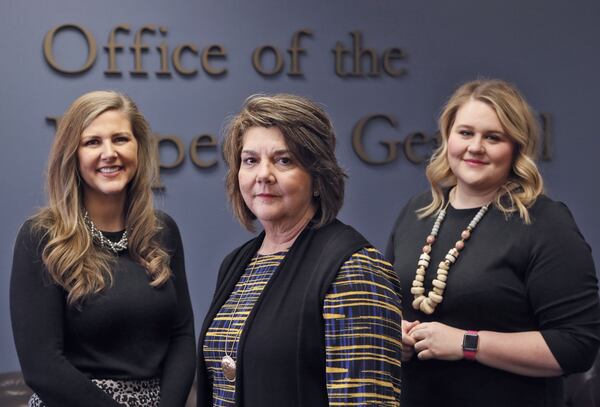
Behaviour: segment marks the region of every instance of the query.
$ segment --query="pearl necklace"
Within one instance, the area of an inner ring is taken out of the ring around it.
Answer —
[[[111,250],[116,254],[127,249],[128,245],[128,240],[127,231],[125,230],[121,238],[118,242],[114,242],[104,236],[104,234],[97,227],[94,223],[90,218],[87,210],[85,210],[84,217],[84,221],[88,229],[93,240],[95,240],[101,247],[105,247]]]
[[[414,309],[419,310],[429,315],[433,313],[437,305],[443,301],[443,295],[447,280],[450,267],[455,263],[466,242],[470,237],[473,231],[488,209],[489,203],[479,209],[477,213],[466,228],[461,233],[461,237],[449,251],[445,256],[444,260],[439,263],[436,278],[432,281],[433,289],[425,295],[424,281],[430,258],[429,254],[435,241],[442,223],[445,217],[449,201],[444,208],[440,210],[430,233],[426,239],[426,243],[419,258],[415,278],[412,283],[411,292],[414,296],[414,301],[411,303]]]

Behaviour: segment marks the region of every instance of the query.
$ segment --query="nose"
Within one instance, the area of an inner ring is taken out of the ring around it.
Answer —
[[[257,182],[262,183],[274,183],[274,177],[272,169],[272,164],[267,160],[261,160],[258,166],[257,171]]]
[[[471,140],[471,141],[468,146],[468,151],[473,154],[481,154],[485,151],[484,148],[482,137],[481,135],[475,135]]]
[[[114,159],[117,155],[116,151],[111,141],[105,141],[102,145],[101,155],[101,159],[104,160],[109,160]]]

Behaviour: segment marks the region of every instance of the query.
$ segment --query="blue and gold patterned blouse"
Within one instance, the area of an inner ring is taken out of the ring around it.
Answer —
[[[391,266],[375,248],[364,248],[352,255],[342,266],[323,303],[323,316],[325,324],[326,364],[325,378],[330,406],[399,406],[400,390],[401,309],[397,294],[400,290],[398,279]],[[226,354],[237,360],[237,346],[245,321],[269,280],[276,271],[287,253],[283,252],[269,255],[256,255],[250,262],[228,299],[214,318],[204,340],[203,349],[206,365],[213,384],[213,407],[235,407],[235,383],[226,379],[221,368],[221,360]]]

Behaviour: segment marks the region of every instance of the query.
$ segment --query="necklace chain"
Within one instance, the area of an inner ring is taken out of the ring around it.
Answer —
[[[84,221],[88,229],[93,240],[95,241],[102,247],[108,248],[116,254],[125,250],[128,246],[128,239],[127,230],[124,231],[121,238],[118,242],[114,242],[104,236],[104,234],[97,227],[94,223],[90,218],[86,209],[84,215]]]
[[[432,290],[425,295],[425,290],[424,286],[426,273],[430,260],[430,252],[439,232],[440,227],[446,215],[446,211],[449,203],[449,200],[445,207],[440,210],[430,233],[426,239],[426,243],[422,249],[422,253],[419,258],[415,278],[412,283],[411,292],[414,296],[412,304],[413,308],[421,311],[428,315],[433,313],[435,309],[443,300],[444,291],[446,287],[449,269],[456,261],[460,253],[465,248],[465,243],[470,237],[473,231],[488,209],[489,203],[480,208],[477,213],[467,226],[461,233],[460,238],[448,252],[438,266],[436,278],[432,282]]]
[[[231,348],[229,346],[229,335],[225,334],[224,352],[225,354],[221,361],[221,367],[225,378],[229,381],[235,381],[236,375],[236,361],[233,357],[234,350],[237,342],[240,338],[244,323],[242,323],[232,339]],[[253,257],[250,263],[250,269],[244,285],[239,295],[235,306],[233,312],[230,317],[230,321],[227,330],[228,331],[233,328],[234,320],[238,312],[239,305],[249,291],[248,287],[252,280],[260,255],[257,255]]]

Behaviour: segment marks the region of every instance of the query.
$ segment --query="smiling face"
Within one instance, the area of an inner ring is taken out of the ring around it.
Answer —
[[[111,197],[121,200],[125,198],[127,186],[134,176],[138,165],[138,143],[133,133],[130,121],[125,113],[117,110],[109,110],[99,115],[82,132],[77,152],[79,172],[83,182],[84,201],[88,204],[91,200]]]
[[[244,133],[241,155],[241,162],[238,174],[239,187],[245,203],[250,210],[254,214],[264,227],[284,228],[290,228],[307,218],[311,219],[315,212],[313,201],[312,181],[311,176],[307,170],[303,168],[291,154],[285,142],[284,136],[277,127],[251,127]]]
[[[514,149],[514,143],[505,133],[496,113],[492,108],[483,102],[472,99],[461,106],[458,110],[448,137],[448,159],[450,167],[457,180],[457,191],[474,195],[483,195],[493,193],[506,181],[511,171]]]

